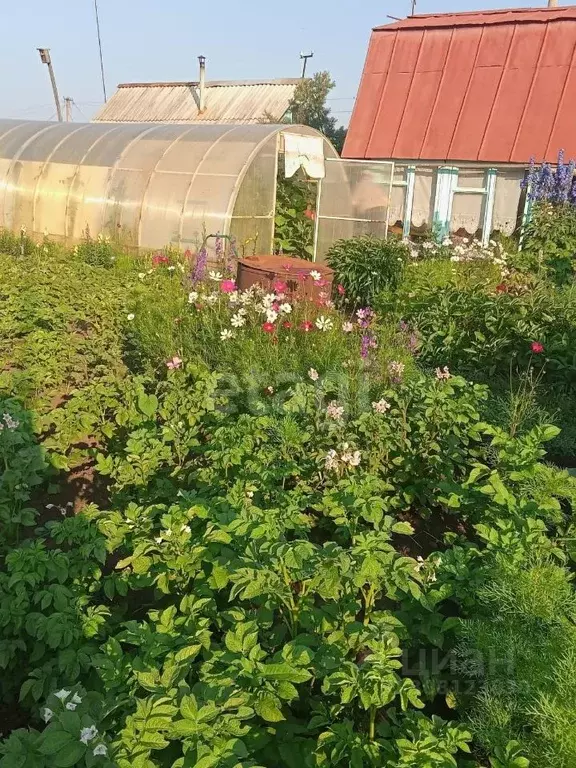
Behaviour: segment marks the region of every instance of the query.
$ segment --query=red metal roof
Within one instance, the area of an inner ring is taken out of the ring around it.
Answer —
[[[538,160],[555,161],[560,147],[570,156],[576,156],[576,6],[415,16],[373,30],[361,83],[342,156],[352,158],[525,163],[533,156]]]

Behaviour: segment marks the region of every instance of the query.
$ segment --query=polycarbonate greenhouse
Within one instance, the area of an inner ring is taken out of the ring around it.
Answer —
[[[334,239],[367,230],[385,233],[387,210],[380,209],[376,220],[354,214],[353,179],[367,170],[338,159],[336,151],[325,137],[309,127],[294,125],[155,124],[55,123],[32,121],[0,120],[0,227],[17,232],[24,228],[33,237],[46,236],[69,245],[101,234],[117,239],[128,247],[154,249],[168,247],[196,250],[208,234],[233,235],[239,243],[251,242],[254,251],[271,253],[274,230],[277,170],[280,154],[296,153],[296,166],[301,165],[325,190],[317,201],[320,208],[316,228],[317,253],[320,259]],[[393,173],[392,163],[360,164],[377,167],[380,182],[389,192]]]

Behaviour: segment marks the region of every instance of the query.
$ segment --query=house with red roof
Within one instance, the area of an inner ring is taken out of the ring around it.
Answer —
[[[405,233],[433,228],[442,236],[455,231],[472,235],[481,232],[485,241],[493,231],[512,232],[517,224],[521,194],[520,184],[530,159],[554,163],[561,148],[568,157],[576,157],[576,6],[568,6],[412,16],[373,30],[358,94],[343,153],[344,158],[395,161],[395,173],[389,220]]]

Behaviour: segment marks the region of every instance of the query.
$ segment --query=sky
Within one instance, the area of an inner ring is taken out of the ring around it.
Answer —
[[[328,70],[337,84],[328,103],[340,123],[348,124],[360,78],[372,26],[391,22],[387,15],[403,17],[410,13],[410,0],[290,0],[286,2],[265,0],[98,0],[108,97],[120,82],[197,80],[198,54],[207,56],[207,80],[297,77],[301,72],[300,51],[314,51],[308,72]],[[55,119],[55,110],[47,67],[41,64],[36,48],[49,47],[61,96],[74,99],[73,120],[89,121],[103,101],[94,12],[94,0],[0,0],[3,37],[0,55],[2,74],[0,81],[0,118]],[[474,10],[500,7],[496,0],[418,0],[415,13],[429,13]],[[525,3],[508,3],[508,7],[529,5]]]

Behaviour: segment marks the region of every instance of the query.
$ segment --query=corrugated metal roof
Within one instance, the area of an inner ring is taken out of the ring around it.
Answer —
[[[576,6],[558,8],[527,9],[416,16],[373,30],[361,83],[344,150],[344,157],[395,159],[527,163],[532,155],[538,160],[554,161],[561,147],[571,156],[576,155]]]
[[[99,122],[167,122],[184,123],[188,122],[243,123],[259,123],[269,117],[277,122],[281,121],[288,109],[299,79],[284,79],[264,81],[210,81],[206,82],[205,111],[199,115],[198,106],[198,83],[148,83],[120,84],[116,92],[94,119]]]

